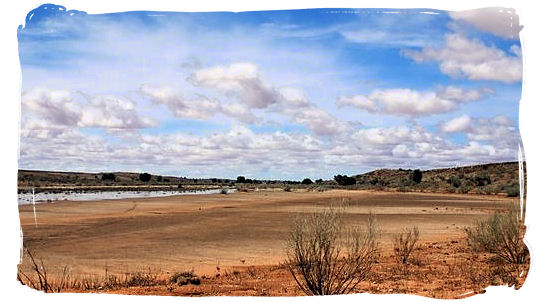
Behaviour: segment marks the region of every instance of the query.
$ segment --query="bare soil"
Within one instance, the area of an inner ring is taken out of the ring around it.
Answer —
[[[157,198],[93,201],[67,201],[38,204],[34,208],[30,205],[19,206],[24,246],[33,252],[35,257],[42,260],[51,276],[58,276],[66,266],[71,278],[78,280],[145,271],[155,272],[162,281],[161,285],[101,290],[125,294],[194,295],[302,295],[284,266],[286,240],[295,216],[346,199],[349,205],[345,220],[349,225],[364,225],[370,212],[375,214],[382,232],[381,241],[382,256],[372,275],[357,288],[357,292],[388,293],[402,292],[441,298],[456,298],[463,294],[480,292],[483,287],[508,283],[518,287],[524,282],[526,268],[501,266],[492,255],[475,255],[468,250],[464,237],[464,228],[494,212],[502,209],[518,199],[492,196],[333,190],[324,192],[245,192],[230,194],[170,196]],[[411,226],[418,226],[421,234],[418,250],[413,261],[407,265],[396,264],[392,252],[392,235]],[[173,272],[192,270],[202,278],[201,285],[188,285],[182,286],[166,284],[167,279]],[[19,269],[29,272],[31,263],[25,258]]]

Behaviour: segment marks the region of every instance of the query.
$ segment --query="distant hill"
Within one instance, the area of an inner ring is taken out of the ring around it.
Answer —
[[[355,175],[357,189],[380,189],[385,190],[439,192],[454,193],[497,194],[506,194],[512,196],[518,196],[519,186],[519,162],[504,162],[502,163],[496,163],[449,168],[428,170],[422,171],[422,177],[420,183],[411,179],[415,170],[397,169],[381,169],[359,175]],[[525,163],[524,166],[524,175],[526,175],[525,170]]]
[[[197,179],[182,177],[151,175],[150,181],[142,181],[140,173],[124,172],[111,172],[93,173],[19,170],[18,177],[18,185],[19,191],[28,191],[35,187],[35,191],[66,190],[124,190],[181,189],[214,188],[236,186],[241,189],[285,188],[285,190],[300,189],[316,190],[333,189],[357,189],[451,193],[496,194],[514,196],[519,196],[519,167],[518,162],[505,162],[440,169],[435,169],[416,172],[411,169],[380,169],[362,174],[351,176],[343,176],[339,179],[352,180],[350,185],[342,185],[333,180],[317,181],[311,185],[299,181],[281,180],[263,180],[247,179],[239,184],[236,180],[215,178]],[[413,177],[414,172],[422,175],[420,181]]]
[[[146,189],[148,190],[157,188],[162,189],[177,189],[185,186],[189,187],[204,186],[217,186],[233,182],[228,179],[219,179],[215,178],[207,179],[191,179],[183,177],[152,175],[148,181],[143,181],[140,177],[141,173],[125,172],[107,172],[95,173],[73,172],[44,171],[30,170],[18,170],[18,185],[19,191],[27,191],[34,187],[37,191],[70,189],[75,190],[88,190],[95,189],[102,190],[133,189],[140,190]]]

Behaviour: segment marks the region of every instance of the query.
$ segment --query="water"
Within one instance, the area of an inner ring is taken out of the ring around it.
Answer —
[[[209,189],[211,190],[169,191],[164,191],[160,190],[154,191],[103,191],[81,192],[66,191],[58,193],[44,192],[36,193],[35,196],[31,193],[18,193],[18,205],[32,204],[34,196],[35,198],[35,202],[48,202],[68,200],[73,201],[109,200],[112,199],[139,198],[185,195],[206,194],[217,194],[221,193],[221,189]],[[227,189],[227,193],[234,193],[236,189]]]

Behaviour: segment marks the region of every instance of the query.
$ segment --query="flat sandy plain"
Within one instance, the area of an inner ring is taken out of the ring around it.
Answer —
[[[381,231],[381,246],[387,255],[392,251],[392,235],[404,228],[419,227],[421,233],[420,242],[458,242],[464,238],[464,228],[519,199],[495,196],[331,190],[324,192],[243,192],[228,194],[170,196],[166,197],[94,201],[65,201],[37,204],[35,208],[31,205],[19,206],[24,246],[45,262],[50,272],[58,271],[67,265],[74,276],[101,275],[108,273],[119,274],[150,269],[167,274],[175,271],[194,270],[197,274],[214,275],[229,268],[237,269],[255,266],[260,267],[282,263],[285,259],[285,245],[295,216],[301,213],[315,211],[344,199],[349,200],[345,218],[348,225],[364,225],[370,212],[376,215]],[[23,261],[23,267],[29,265],[29,261]]]

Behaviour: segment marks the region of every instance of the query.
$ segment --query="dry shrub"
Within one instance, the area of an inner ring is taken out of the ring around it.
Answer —
[[[364,231],[359,228],[344,230],[342,223],[343,208],[331,207],[320,212],[302,216],[296,219],[294,227],[290,237],[287,252],[287,267],[301,290],[310,295],[320,295],[343,294],[351,292],[359,282],[365,279],[369,273],[373,264],[378,258],[378,232],[373,214],[369,216],[368,225]]]
[[[520,212],[517,207],[511,206],[506,213],[496,213],[485,220],[476,222],[474,226],[466,229],[469,246],[476,252],[488,252],[496,255],[507,263],[522,264],[528,260],[529,252],[523,241],[525,230],[525,226],[519,216]]]
[[[31,251],[25,248],[25,250],[31,262],[31,270],[35,273],[35,277],[30,276],[22,271],[19,265],[19,269],[17,273],[17,279],[21,284],[29,286],[37,290],[41,290],[45,292],[52,292],[56,287],[51,284],[49,279],[45,265],[42,259],[38,262],[34,257]]]
[[[170,277],[169,282],[175,284],[181,285],[185,285],[189,283],[191,284],[198,285],[201,283],[201,279],[196,275],[195,275],[193,271],[185,271],[183,272],[179,272],[175,273]]]
[[[416,246],[416,242],[418,241],[419,237],[419,230],[416,226],[411,229],[404,229],[402,232],[395,234],[393,239],[394,253],[396,259],[399,263],[406,264],[408,261],[411,254],[414,250]]]
[[[148,271],[146,272],[137,272],[133,274],[131,274],[127,281],[125,282],[126,287],[139,287],[150,286],[159,285],[159,283],[157,279],[157,274],[153,273],[148,269]]]

